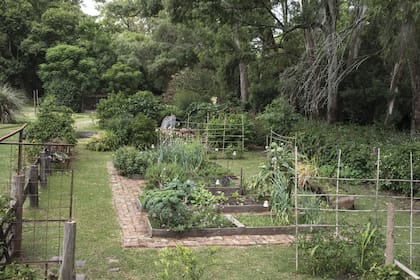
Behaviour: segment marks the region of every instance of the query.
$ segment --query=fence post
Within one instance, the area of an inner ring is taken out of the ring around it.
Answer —
[[[63,261],[60,270],[59,280],[74,280],[75,278],[74,263],[75,265],[75,251],[76,229],[76,221],[67,221],[64,225],[63,249]]]
[[[394,262],[394,256],[393,252],[394,246],[394,236],[393,232],[394,228],[394,204],[392,203],[388,203],[387,212],[387,218],[386,239],[386,243],[385,258],[386,256],[385,264],[393,264]]]
[[[32,165],[30,170],[29,187],[29,193],[30,207],[37,207],[39,206],[39,202],[38,186],[38,165]]]
[[[40,154],[40,175],[41,187],[45,188],[47,185],[47,155],[45,151],[42,151]]]
[[[11,195],[14,200],[15,216],[15,220],[13,223],[13,256],[18,257],[21,251],[22,233],[23,208],[24,188],[25,176],[23,175],[16,175],[12,177],[12,186]]]

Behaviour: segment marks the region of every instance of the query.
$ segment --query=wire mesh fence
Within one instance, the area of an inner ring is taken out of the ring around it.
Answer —
[[[61,263],[64,223],[72,219],[72,199],[74,170],[73,165],[74,158],[73,145],[24,143],[22,138],[23,128],[0,142],[0,192],[2,196],[10,198],[17,214],[11,223],[13,227],[13,246],[12,251],[13,262],[39,265],[43,269],[48,269],[48,265]]]
[[[375,174],[375,178],[355,178],[343,177],[339,174],[343,167],[341,151],[339,149],[337,162],[336,177],[321,177],[303,173],[299,174],[298,150],[296,146],[294,151],[295,159],[295,184],[293,192],[294,215],[296,230],[295,235],[297,239],[302,232],[301,229],[307,227],[329,229],[339,235],[342,230],[350,227],[362,229],[369,223],[376,225],[384,236],[387,229],[387,204],[392,203],[395,207],[395,223],[393,227],[395,239],[394,244],[394,258],[414,270],[418,270],[420,266],[420,256],[419,252],[420,238],[420,197],[416,197],[417,186],[420,182],[413,172],[413,166],[420,159],[414,159],[412,153],[407,155],[411,172],[410,178],[403,179],[381,178],[381,170],[380,165],[381,161],[380,150],[378,149]],[[398,184],[403,185],[404,189],[409,190],[407,194],[394,194],[380,190],[383,184]],[[296,267],[299,267],[299,250],[296,244]],[[305,181],[304,188],[300,181]]]

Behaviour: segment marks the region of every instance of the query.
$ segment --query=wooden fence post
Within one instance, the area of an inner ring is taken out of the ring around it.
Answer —
[[[45,151],[42,151],[40,154],[40,175],[41,187],[45,188],[47,185],[47,155]]]
[[[38,165],[32,165],[30,170],[29,187],[29,191],[30,207],[37,207],[39,206],[38,182]]]
[[[14,200],[15,216],[15,220],[13,223],[13,256],[18,257],[21,251],[22,237],[22,230],[23,210],[24,188],[25,179],[25,175],[16,175],[12,177],[12,186],[11,195]]]
[[[76,221],[69,221],[64,224],[63,248],[63,261],[60,270],[59,280],[75,280],[75,273],[74,269],[75,263],[75,252],[76,230]]]
[[[393,264],[394,262],[394,252],[393,254],[394,248],[394,236],[393,232],[394,228],[394,204],[392,203],[388,203],[387,214],[387,218],[386,239],[386,246],[385,255],[386,259],[385,260],[385,264]]]

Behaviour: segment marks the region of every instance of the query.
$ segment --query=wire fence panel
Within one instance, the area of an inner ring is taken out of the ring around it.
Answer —
[[[13,261],[18,263],[37,264],[48,270],[49,264],[59,264],[62,260],[62,248],[64,223],[72,219],[73,196],[74,158],[73,145],[57,144],[48,143],[44,144],[24,143],[20,134],[16,134],[0,142],[0,192],[3,197],[10,197],[15,204],[14,209],[18,214],[13,222]]]

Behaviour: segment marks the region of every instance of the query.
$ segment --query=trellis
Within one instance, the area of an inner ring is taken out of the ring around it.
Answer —
[[[414,273],[407,268],[413,269],[416,268],[416,262],[420,262],[420,256],[415,254],[415,250],[416,246],[420,245],[420,240],[415,240],[414,238],[420,229],[420,225],[414,225],[420,223],[417,217],[417,222],[414,215],[420,211],[414,207],[415,202],[420,200],[420,198],[414,197],[414,184],[420,183],[420,180],[414,179],[414,163],[412,151],[409,155],[410,169],[410,178],[404,179],[380,178],[380,172],[381,156],[380,149],[377,149],[376,172],[375,178],[349,178],[341,177],[342,161],[343,156],[341,150],[338,151],[336,177],[326,177],[312,176],[304,178],[307,180],[319,180],[335,182],[335,192],[319,194],[299,194],[298,181],[300,174],[298,174],[298,168],[295,168],[293,202],[294,200],[295,228],[295,238],[299,238],[300,229],[305,227],[326,228],[334,228],[336,235],[340,235],[340,229],[347,226],[356,226],[341,224],[341,216],[350,213],[363,213],[367,215],[372,215],[376,222],[379,215],[384,215],[390,211],[387,209],[380,209],[378,204],[380,199],[394,202],[401,201],[405,202],[409,201],[409,209],[400,209],[392,210],[399,215],[409,215],[409,220],[408,224],[388,226],[381,226],[389,230],[397,230],[408,231],[408,241],[400,238],[392,245],[399,246],[408,246],[407,267],[403,263],[405,261],[393,260],[394,263],[408,273]],[[320,211],[322,215],[333,212],[335,217],[333,223],[313,224],[308,225],[299,223],[299,213],[302,211]],[[333,209],[329,208],[307,208],[299,204],[299,200],[306,197],[314,197],[319,198],[320,196],[335,197],[335,206]],[[344,196],[356,198],[359,200],[366,200],[373,199],[373,207],[368,209],[359,209],[353,210],[339,209],[339,198]],[[353,182],[366,182],[374,185],[374,194],[346,194],[344,195],[340,193],[344,183],[350,183]],[[380,194],[380,185],[385,182],[389,182],[406,183],[410,185],[410,195],[396,195]],[[295,258],[296,270],[299,268],[299,248],[296,244],[296,254]],[[298,166],[298,149],[296,145],[294,149],[295,161],[295,166]]]
[[[205,146],[208,151],[220,150],[222,153],[230,146],[234,146],[244,150],[245,146],[245,139],[244,116],[241,114],[241,123],[227,123],[227,117],[225,114],[223,123],[219,124],[210,122],[209,116],[207,116],[206,122],[198,122],[182,121],[177,123],[179,128],[161,129],[159,131],[159,143],[165,142],[176,137],[180,137],[188,139],[199,139]],[[233,130],[240,131],[240,133],[230,134],[228,132]]]

